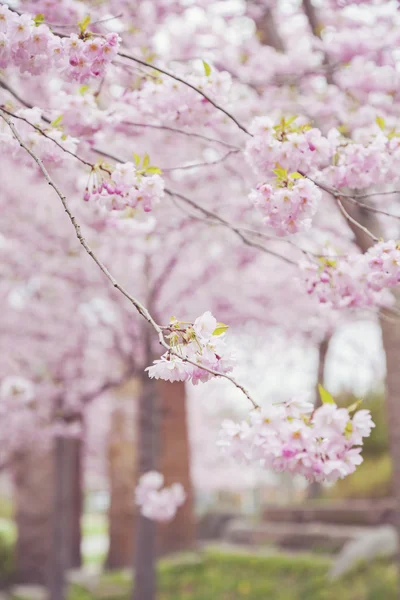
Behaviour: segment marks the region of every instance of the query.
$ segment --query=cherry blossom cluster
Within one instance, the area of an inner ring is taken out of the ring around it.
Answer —
[[[98,176],[99,170],[97,169],[92,172],[90,180],[90,186],[87,187],[83,198],[87,201],[92,199],[99,203],[99,205],[110,211],[122,211],[128,207],[132,208],[141,207],[146,212],[150,212],[154,205],[158,204],[164,195],[164,181],[157,172],[153,174],[153,170],[158,170],[154,167],[147,167],[140,169],[132,162],[118,163],[108,178]]]
[[[379,242],[373,246],[364,254],[351,255],[345,258],[321,258],[319,265],[312,263],[303,264],[306,285],[308,293],[316,295],[320,303],[339,309],[348,307],[359,308],[388,304],[390,300],[385,290],[396,286],[400,281],[400,245],[394,241]]]
[[[110,33],[102,37],[95,37],[85,34],[83,40],[75,34],[65,37],[59,37],[52,32],[46,24],[39,23],[27,14],[20,15],[9,9],[3,3],[0,7],[0,69],[12,66],[16,67],[21,71],[36,75],[42,74],[56,68],[58,72],[71,80],[85,81],[91,77],[100,77],[104,75],[106,68],[115,57],[118,51],[120,41],[118,34]]]
[[[164,479],[163,475],[156,471],[150,471],[141,476],[135,491],[136,504],[140,507],[142,515],[151,520],[165,522],[172,520],[175,516],[178,508],[185,502],[186,496],[183,486],[177,482],[168,487],[163,487],[164,483]]]
[[[347,187],[353,189],[363,189],[395,179],[399,175],[395,172],[397,159],[396,152],[398,144],[397,138],[390,141],[377,126],[372,135],[361,141],[343,140],[333,159],[334,165],[327,169],[325,173],[327,179],[334,187],[339,188]]]
[[[312,218],[316,213],[322,194],[320,190],[313,182],[297,173],[288,176],[286,170],[274,170],[281,173],[274,182],[260,184],[250,193],[249,198],[265,217],[265,223],[274,229],[278,235],[292,234],[310,229]]]
[[[159,121],[176,123],[181,126],[190,125],[207,124],[220,120],[220,114],[211,103],[197,92],[186,85],[178,83],[173,78],[165,77],[159,80],[146,80],[140,89],[125,94],[121,100],[125,103],[125,107],[121,104],[121,113],[131,118],[153,118]],[[229,94],[232,85],[231,76],[226,72],[220,72],[216,71],[207,76],[185,75],[185,80],[208,95],[213,101],[225,106],[229,106]]]
[[[357,465],[362,464],[361,448],[364,438],[369,436],[374,425],[369,410],[359,410],[351,417],[352,408],[338,408],[327,392],[329,400],[320,407],[314,410],[313,404],[297,398],[284,403],[270,405],[259,410],[252,411],[248,420],[237,423],[226,419],[222,424],[218,444],[227,455],[240,462],[260,464],[263,468],[303,475],[310,481],[321,481],[333,482],[354,472]]]
[[[27,120],[14,119],[14,125],[25,142],[44,163],[49,162],[57,166],[61,165],[70,157],[64,150],[75,153],[78,146],[79,140],[63,133],[61,128],[46,125],[42,120],[42,110],[36,107],[31,109],[21,109],[15,112],[16,115]],[[32,165],[32,161],[24,149],[22,149],[5,122],[1,120],[0,127],[0,149],[9,155],[10,151],[14,157],[28,165]],[[40,127],[40,131],[32,126]],[[40,132],[44,131],[45,135]]]
[[[231,352],[226,348],[225,333],[227,326],[218,322],[208,310],[192,323],[184,323],[172,318],[170,324],[167,328],[169,341],[174,354],[168,351],[158,360],[154,361],[153,365],[146,368],[150,378],[162,379],[169,381],[190,381],[194,384],[207,381],[213,377],[212,373],[205,371],[202,367],[223,373],[228,373],[233,369],[234,358]],[[195,365],[186,361],[191,360]]]
[[[281,165],[284,169],[309,173],[317,169],[327,166],[335,153],[339,132],[335,130],[329,132],[328,137],[324,137],[319,129],[315,128],[295,117],[287,119],[283,118],[277,123],[267,117],[258,117],[251,123],[250,132],[253,136],[246,145],[246,157],[249,163],[257,173],[267,176],[272,174],[276,164]]]

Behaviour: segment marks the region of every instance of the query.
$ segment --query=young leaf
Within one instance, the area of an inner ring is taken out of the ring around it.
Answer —
[[[55,127],[59,126],[63,118],[63,116],[61,113],[56,119],[51,122],[51,126],[54,127]]]
[[[286,120],[285,125],[288,126],[292,124],[297,118],[297,116],[294,116],[290,117],[290,118]]]
[[[83,95],[89,90],[89,86],[87,85],[83,85],[81,86],[80,86],[79,90],[79,94],[82,95]]]
[[[205,74],[208,77],[211,73],[211,68],[209,64],[203,60],[203,63]]]
[[[138,166],[140,165],[141,159],[139,155],[135,153],[133,153],[134,161],[135,161],[135,165]]]
[[[276,163],[275,168],[274,170],[273,168],[273,173],[275,173],[279,179],[286,179],[287,177],[287,169],[285,169],[278,163]]]
[[[158,167],[154,166],[150,166],[146,168],[146,174],[157,174],[161,175],[162,174],[162,170]]]
[[[39,26],[40,24],[44,23],[45,19],[45,18],[44,14],[40,13],[36,15],[33,20],[34,20],[35,26]]]
[[[336,404],[331,394],[326,390],[324,388],[321,384],[318,384],[318,388],[321,400],[323,404]]]
[[[348,439],[350,438],[353,431],[353,426],[351,421],[348,421],[348,422],[346,425],[344,432],[346,438]]]
[[[149,166],[150,160],[149,155],[146,153],[143,159],[143,168],[145,169]]]
[[[81,33],[84,33],[89,25],[91,20],[90,15],[86,15],[82,21],[78,22],[78,25],[80,29]]]
[[[356,411],[362,403],[364,401],[361,399],[359,399],[356,401],[347,408],[347,409],[350,414]]]
[[[384,130],[385,126],[385,120],[381,117],[377,116],[376,118],[376,122],[378,126],[379,126],[381,130]]]
[[[226,332],[229,327],[229,326],[219,322],[218,321],[216,329],[213,331],[213,335],[216,336],[222,335],[222,334]]]
[[[293,179],[299,179],[304,177],[304,176],[297,172],[294,172],[290,174],[290,178]]]

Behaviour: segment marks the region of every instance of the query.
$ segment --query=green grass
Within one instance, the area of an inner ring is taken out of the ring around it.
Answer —
[[[107,515],[103,514],[85,514],[82,518],[81,525],[82,523],[82,536],[108,535],[108,526]]]
[[[366,600],[397,600],[395,567],[389,563],[379,562],[357,571],[340,582],[328,583],[327,574],[330,563],[329,559],[321,556],[300,554],[294,555],[275,554],[271,555],[251,555],[247,553],[222,553],[214,550],[205,552],[195,560],[169,561],[162,561],[158,571],[159,589],[158,600]],[[128,600],[130,589],[130,577],[125,573],[104,574],[96,588],[93,595],[80,586],[72,586],[69,600]]]
[[[377,457],[371,457],[367,456],[364,461],[350,477],[340,480],[333,486],[326,491],[326,495],[330,498],[338,499],[347,498],[388,498],[391,494],[391,480],[392,468],[390,456],[387,454]]]
[[[0,537],[6,541],[10,543],[14,543],[16,541],[16,537],[17,533],[16,526],[13,520],[6,518],[0,517]]]

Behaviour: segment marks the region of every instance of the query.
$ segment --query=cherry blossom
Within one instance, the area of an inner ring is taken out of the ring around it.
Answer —
[[[195,320],[193,324],[180,322],[172,317],[170,324],[167,328],[170,345],[173,352],[167,351],[159,360],[155,360],[152,366],[146,368],[150,377],[170,381],[190,381],[194,384],[207,381],[214,375],[201,367],[222,373],[228,373],[233,369],[234,356],[230,350],[226,347],[225,332],[227,328],[224,324],[218,323],[211,313],[207,311]]]
[[[362,461],[361,448],[363,438],[368,437],[374,425],[368,410],[361,410],[352,417],[347,409],[338,407],[333,403],[326,403],[315,410],[313,404],[295,399],[289,402],[278,404],[273,404],[259,410],[252,411],[248,420],[237,423],[227,420],[222,423],[218,444],[224,452],[236,460],[251,463],[258,463],[261,467],[281,472],[300,473],[310,481],[324,481],[333,482],[352,473]]]
[[[155,471],[151,471],[142,475],[139,481],[135,491],[136,504],[140,507],[141,514],[147,518],[155,521],[166,522],[173,519],[178,509],[185,501],[186,495],[182,485],[177,482],[168,487],[163,487],[164,483],[164,477],[159,473]]]

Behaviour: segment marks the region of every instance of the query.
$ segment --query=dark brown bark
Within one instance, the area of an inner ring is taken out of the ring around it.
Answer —
[[[109,549],[106,565],[110,569],[117,569],[131,566],[134,547],[134,529],[135,517],[134,494],[137,476],[136,453],[136,426],[133,402],[136,402],[140,391],[140,385],[137,379],[132,379],[131,381],[114,392],[115,398],[115,408],[112,416],[108,455],[110,490],[109,527],[109,536],[110,540]]]
[[[186,396],[185,383],[160,381],[158,387],[161,403],[160,464],[160,471],[164,474],[166,486],[178,482],[182,484],[187,495],[185,503],[178,511],[174,519],[169,523],[159,527],[158,538],[158,549],[161,554],[179,551],[192,547],[195,543],[195,524],[193,494],[193,489],[190,472],[190,453],[186,405]]]
[[[147,373],[143,372],[141,376],[141,390],[138,409],[138,476],[152,470],[157,470],[159,431],[157,397],[157,387],[156,382],[148,377]],[[156,594],[156,527],[155,522],[143,517],[138,509],[136,517],[134,561],[134,581],[133,600],[155,600]],[[150,334],[147,329],[147,364],[151,364],[152,358],[150,347]]]

